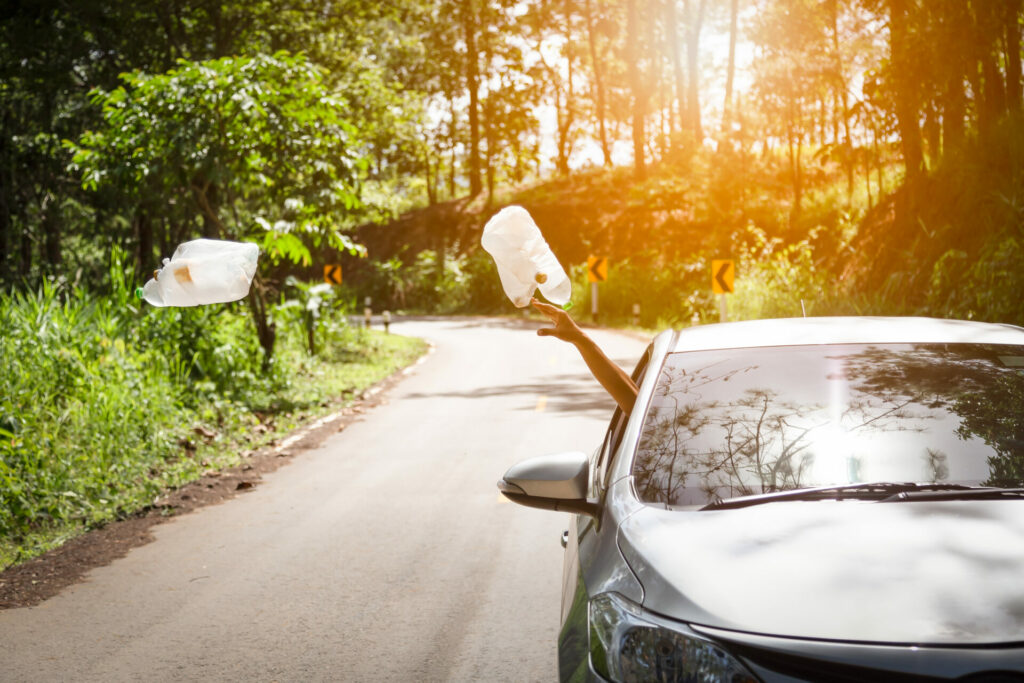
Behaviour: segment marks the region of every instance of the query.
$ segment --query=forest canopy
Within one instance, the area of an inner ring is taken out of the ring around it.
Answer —
[[[832,311],[913,312],[1020,321],[1021,307],[1004,294],[1018,289],[1021,248],[1021,1],[1017,0],[401,0],[387,3],[320,0],[137,2],[126,0],[8,2],[0,27],[0,284],[13,289],[61,275],[100,284],[113,246],[125,248],[143,273],[185,237],[252,237],[294,267],[264,272],[271,294],[296,267],[370,244],[369,259],[353,257],[349,286],[400,307],[434,308],[458,289],[451,311],[495,307],[481,297],[474,256],[481,223],[502,204],[517,200],[533,210],[554,248],[571,265],[593,253],[611,254],[623,278],[653,269],[665,276],[666,298],[647,292],[669,323],[703,313],[705,280],[691,275],[712,257],[749,255],[748,281],[785,289],[784,269],[800,268],[798,287],[835,287]],[[412,209],[411,230],[396,237],[379,226]]]

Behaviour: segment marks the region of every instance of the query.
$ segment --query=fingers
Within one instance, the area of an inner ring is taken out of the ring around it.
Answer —
[[[552,322],[557,323],[560,310],[552,306],[548,305],[533,299],[531,302],[534,308],[540,312]]]
[[[556,314],[561,310],[554,306],[540,301],[535,298],[531,298],[531,303],[537,310],[548,315]]]

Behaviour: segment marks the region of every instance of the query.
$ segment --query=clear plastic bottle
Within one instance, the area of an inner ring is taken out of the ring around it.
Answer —
[[[229,302],[243,298],[248,294],[256,269],[259,250],[257,244],[207,239],[197,239],[180,245],[170,259],[164,259],[164,266],[142,287],[142,297],[153,306],[191,306]]]
[[[495,260],[503,289],[514,305],[521,308],[529,305],[531,298],[538,287],[548,300],[557,305],[565,305],[571,298],[571,282],[527,210],[519,206],[507,206],[492,217],[485,226],[481,240],[482,246]]]

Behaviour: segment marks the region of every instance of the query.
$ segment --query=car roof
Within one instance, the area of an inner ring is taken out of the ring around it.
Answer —
[[[746,348],[799,345],[895,343],[971,343],[1024,345],[1024,328],[1013,325],[918,317],[809,317],[744,321],[694,326],[679,331],[669,352],[679,352],[731,348]]]

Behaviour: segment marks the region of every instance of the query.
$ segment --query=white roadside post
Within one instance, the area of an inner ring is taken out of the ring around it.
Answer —
[[[607,280],[607,272],[608,260],[604,257],[590,256],[588,259],[588,278],[591,284],[591,311],[595,324],[598,320],[598,283]]]

